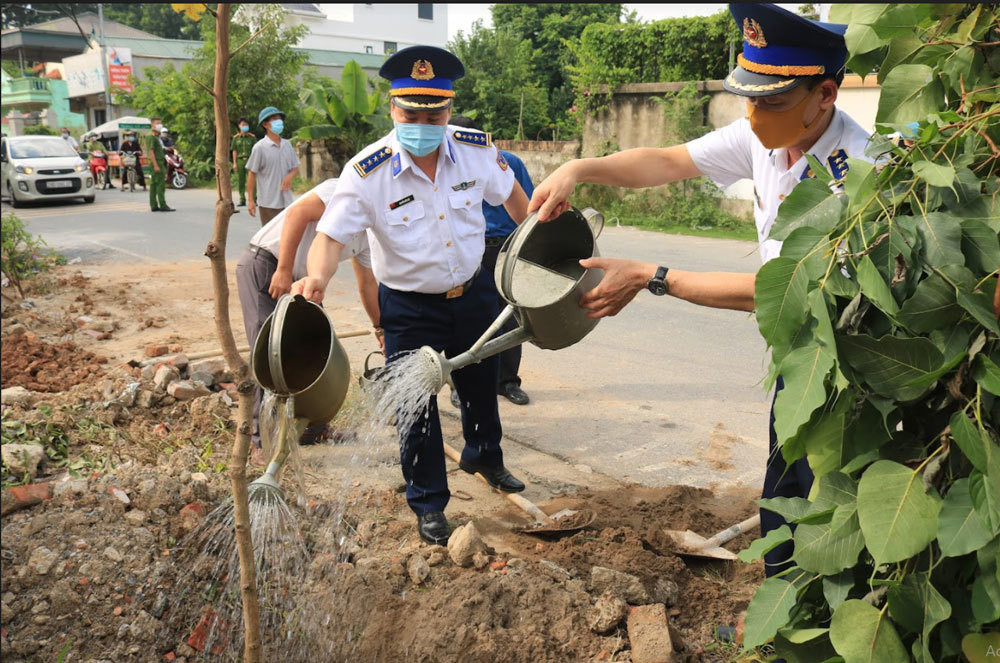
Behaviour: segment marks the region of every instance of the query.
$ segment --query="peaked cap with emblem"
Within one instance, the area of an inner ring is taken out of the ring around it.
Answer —
[[[379,75],[391,81],[390,95],[399,107],[412,110],[435,110],[449,108],[454,97],[453,82],[465,75],[464,67],[458,57],[446,50],[431,46],[414,46],[400,50],[389,57],[379,70]]]
[[[725,89],[741,96],[758,97],[775,95],[792,89],[812,76],[819,75],[835,76],[845,65],[847,54],[844,35],[848,26],[810,20],[773,4],[757,3],[734,3],[728,8],[742,32],[744,43],[735,68],[722,83]]]

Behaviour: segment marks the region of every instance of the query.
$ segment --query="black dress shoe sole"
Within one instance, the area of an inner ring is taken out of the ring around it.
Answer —
[[[418,533],[422,541],[430,545],[434,545],[447,546],[448,542],[450,538],[451,532],[446,536],[442,538],[438,537],[438,538],[429,536],[424,534],[418,527]]]

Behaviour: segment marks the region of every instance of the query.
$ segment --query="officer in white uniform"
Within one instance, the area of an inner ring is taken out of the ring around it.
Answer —
[[[308,277],[295,283],[292,290],[318,302],[345,246],[358,232],[367,232],[372,251],[372,267],[379,284],[380,325],[384,329],[386,356],[390,362],[426,344],[451,356],[467,350],[499,314],[491,275],[480,268],[485,245],[485,223],[481,204],[502,205],[518,223],[525,217],[528,200],[488,134],[449,126],[454,80],[465,74],[460,60],[444,49],[417,45],[393,54],[378,73],[391,81],[393,132],[359,152],[346,166],[319,225],[308,259]],[[465,444],[460,465],[465,472],[481,472],[494,487],[511,493],[525,487],[505,469],[500,444],[502,433],[497,404],[498,357],[494,356],[452,374],[460,398]],[[428,418],[407,431],[400,431],[402,472],[407,486],[407,501],[418,517],[418,530],[423,541],[445,544],[451,532],[443,513],[449,496],[436,396],[430,398]]]
[[[236,276],[238,292],[248,341],[252,347],[267,317],[274,311],[278,298],[289,291],[294,280],[305,277],[308,251],[316,234],[316,226],[337,186],[337,179],[333,178],[323,182],[304,194],[290,206],[283,210],[255,233],[237,263]],[[377,284],[371,268],[371,257],[366,235],[358,232],[347,244],[339,260],[352,260],[362,304],[377,331],[379,318]],[[300,440],[300,445],[320,442],[329,433],[324,423],[307,427]],[[262,388],[255,388],[254,417],[252,440],[255,450],[261,447],[258,423],[258,414],[262,399]]]
[[[569,207],[568,199],[579,182],[640,188],[706,175],[723,187],[748,177],[755,185],[755,217],[763,262],[779,256],[781,243],[767,238],[781,202],[800,180],[814,176],[805,155],[813,154],[839,181],[847,174],[847,158],[864,159],[869,135],[835,105],[847,55],[843,34],[848,26],[811,21],[771,4],[730,4],[730,11],[743,32],[744,44],[737,66],[724,81],[724,88],[747,99],[747,117],[688,143],[665,148],[638,148],[599,158],[579,159],[564,164],[536,188],[528,210],[539,210],[539,220],[551,219]],[[629,260],[596,258],[582,264],[606,270],[602,282],[580,300],[592,318],[616,314],[644,287],[657,295],[668,294],[700,305],[753,311],[755,274],[690,272]],[[771,448],[762,496],[807,497],[814,477],[804,458],[787,468],[775,442],[773,409],[770,430]],[[790,543],[765,555],[766,571],[770,576],[785,570],[791,552]],[[785,523],[779,515],[761,510],[763,534]]]

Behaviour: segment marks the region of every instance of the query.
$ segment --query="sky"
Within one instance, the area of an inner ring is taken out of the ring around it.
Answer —
[[[664,3],[656,4],[625,4],[627,11],[636,10],[641,20],[657,20],[665,18],[693,16],[708,16],[726,8],[728,4]],[[478,19],[482,19],[486,27],[491,27],[490,3],[486,4],[468,4],[448,3],[448,33],[450,41],[459,30],[468,33],[474,21]],[[790,4],[786,3],[778,3],[782,7],[795,12],[801,3]]]

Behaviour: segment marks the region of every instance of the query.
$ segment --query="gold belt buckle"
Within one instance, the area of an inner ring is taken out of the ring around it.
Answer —
[[[464,284],[455,287],[446,292],[446,299],[450,299],[455,298],[462,296],[464,289]]]

